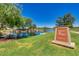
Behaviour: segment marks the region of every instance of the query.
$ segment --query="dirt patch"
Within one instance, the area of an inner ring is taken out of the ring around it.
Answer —
[[[29,48],[32,47],[33,44],[31,43],[24,43],[16,42],[18,47],[25,47]]]
[[[7,49],[3,48],[0,48],[0,51],[5,51]]]
[[[0,43],[2,43],[15,40],[16,39],[0,39]]]

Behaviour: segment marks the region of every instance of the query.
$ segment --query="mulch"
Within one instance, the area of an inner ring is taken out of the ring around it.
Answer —
[[[0,43],[3,42],[5,42],[14,40],[16,39],[8,39],[0,38]]]

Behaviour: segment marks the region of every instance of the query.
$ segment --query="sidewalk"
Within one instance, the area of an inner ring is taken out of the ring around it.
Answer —
[[[73,33],[79,34],[79,32],[75,31],[69,31]]]

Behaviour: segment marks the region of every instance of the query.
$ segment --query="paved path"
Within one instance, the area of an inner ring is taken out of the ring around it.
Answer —
[[[79,32],[75,31],[70,31],[73,33],[79,34]]]

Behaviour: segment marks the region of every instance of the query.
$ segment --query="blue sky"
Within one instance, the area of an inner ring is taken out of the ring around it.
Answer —
[[[60,3],[59,4],[57,3],[23,3],[25,4],[21,4],[23,9],[22,11],[22,15],[26,17],[28,17],[32,19],[33,23],[40,27],[40,26],[45,27],[43,26],[51,27],[55,26],[57,18],[57,17],[62,16],[67,13],[71,13],[74,17],[75,15],[76,22],[75,20],[74,26],[79,26],[79,4],[71,4],[65,3],[67,4],[62,3],[64,4]]]

